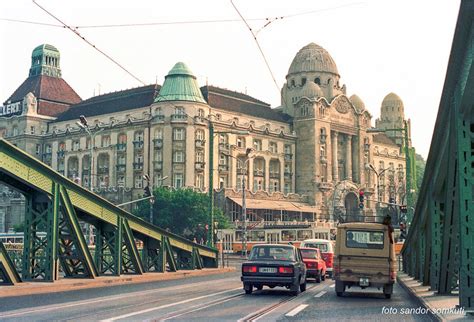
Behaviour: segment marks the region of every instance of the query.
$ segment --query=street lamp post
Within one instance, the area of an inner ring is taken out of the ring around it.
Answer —
[[[147,186],[144,187],[144,191],[145,199],[149,199],[149,221],[152,225],[153,223],[153,211],[154,197],[153,192],[150,187],[150,183],[151,179],[150,179],[149,175],[145,174],[144,176],[143,174],[143,179],[147,182]],[[163,181],[169,177],[165,175],[165,177],[157,179],[157,181]],[[144,200],[142,199],[144,198],[140,199],[138,200]]]
[[[208,238],[207,243],[209,247],[214,247],[213,233],[214,221],[214,212],[213,214],[214,206],[214,194],[213,183],[214,161],[214,135],[217,134],[231,133],[236,134],[240,134],[244,135],[250,133],[247,131],[221,131],[215,132],[213,123],[211,119],[211,114],[208,119],[209,133],[209,192],[208,190],[209,198],[209,205],[210,219],[210,223],[208,231]]]
[[[388,168],[382,169],[379,173],[372,164],[368,164],[369,168],[376,174],[377,180],[377,199],[379,203],[383,200],[381,200],[380,187],[380,176],[387,170],[391,168]]]
[[[80,115],[79,119],[76,123],[80,128],[84,129],[89,136],[90,137],[90,141],[89,174],[89,189],[92,193],[93,191],[93,174],[92,174],[94,162],[93,164],[93,156],[95,140],[95,136],[99,133],[103,131],[104,129],[102,128],[97,131],[93,133],[90,128],[87,120],[84,115]],[[87,230],[89,235],[89,244],[93,244],[93,240],[92,225],[88,224]]]

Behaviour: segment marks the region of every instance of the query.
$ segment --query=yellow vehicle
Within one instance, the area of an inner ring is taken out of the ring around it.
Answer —
[[[334,266],[334,278],[336,283],[335,288],[337,296],[342,296],[345,290],[354,286],[360,287],[363,289],[370,287],[383,288],[383,292],[386,298],[391,298],[396,275],[396,260],[391,226],[378,223],[369,223],[355,222],[353,223],[345,223],[338,225],[335,251]]]

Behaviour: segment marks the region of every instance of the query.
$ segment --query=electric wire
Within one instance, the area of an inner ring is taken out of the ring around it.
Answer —
[[[97,47],[91,42],[84,37],[76,30],[72,28],[57,17],[46,9],[36,2],[36,0],[32,0],[34,4],[38,6],[38,7],[60,23],[66,28],[73,32],[73,33],[84,41],[89,45],[99,52],[111,61],[136,80],[144,85],[146,85],[145,83],[129,71],[122,65],[109,55]]]

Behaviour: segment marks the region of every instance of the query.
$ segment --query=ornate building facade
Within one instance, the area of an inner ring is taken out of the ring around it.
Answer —
[[[216,201],[236,223],[240,220],[242,183],[245,178],[247,193],[247,212],[251,222],[301,222],[325,225],[332,223],[339,214],[353,215],[360,214],[358,192],[363,189],[368,197],[363,213],[371,215],[390,198],[403,199],[405,160],[402,147],[405,142],[398,131],[371,133],[371,115],[358,95],[346,96],[346,86],[340,86],[340,76],[335,63],[327,51],[313,43],[299,50],[290,66],[282,92],[282,105],[277,108],[247,95],[213,86],[200,86],[190,69],[183,63],[177,63],[166,76],[162,86],[152,85],[105,94],[82,100],[61,77],[59,50],[49,45],[38,46],[33,52],[30,75],[0,108],[0,135],[70,178],[117,204],[138,198],[143,194],[143,175],[149,175],[153,186],[189,187],[208,192],[211,170],[213,175],[212,187],[217,190]],[[402,100],[392,92],[382,102],[380,119],[376,121],[376,127],[384,130],[403,127],[405,119]],[[82,115],[87,121],[87,129],[77,124]],[[376,194],[380,203],[372,198]],[[211,157],[214,167],[210,169]]]

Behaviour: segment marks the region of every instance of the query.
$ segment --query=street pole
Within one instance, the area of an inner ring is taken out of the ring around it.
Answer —
[[[244,227],[243,232],[243,254],[246,258],[247,254],[247,225],[246,206],[246,196],[245,192],[246,186],[245,187],[246,179],[246,175],[248,175],[248,169],[245,169],[245,173],[242,178],[242,214]]]
[[[213,124],[210,118],[208,119],[209,129],[209,192],[208,190],[209,196],[209,205],[210,219],[210,223],[208,231],[208,239],[207,243],[209,247],[214,247],[213,235],[212,232],[214,225],[214,217],[213,213],[214,205],[214,198],[213,179],[214,147],[214,129]]]

